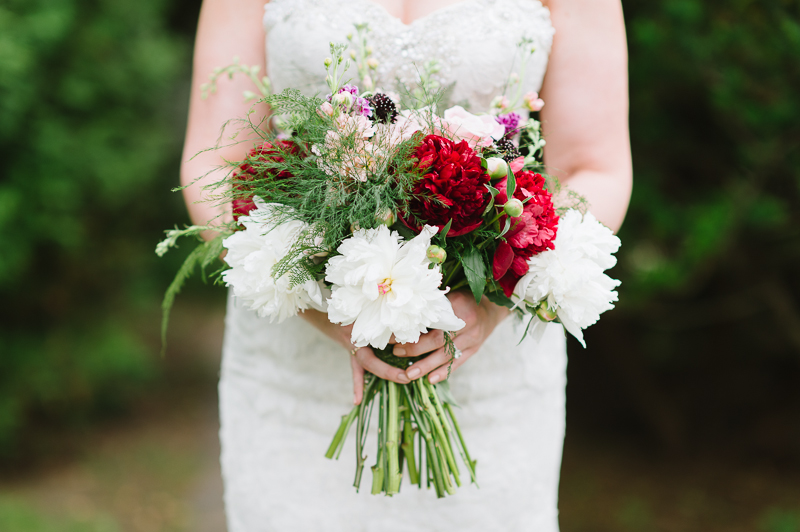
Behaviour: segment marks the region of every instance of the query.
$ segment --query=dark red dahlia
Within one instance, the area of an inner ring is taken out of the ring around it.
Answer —
[[[554,249],[554,241],[557,231],[558,217],[553,206],[551,194],[545,190],[545,180],[540,174],[527,171],[522,171],[515,175],[517,183],[513,196],[522,201],[527,198],[522,215],[511,220],[511,228],[505,235],[505,240],[498,245],[493,260],[493,275],[503,289],[506,296],[510,297],[519,279],[528,272],[527,259],[548,249]],[[502,207],[508,199],[506,188],[507,179],[503,179],[496,186],[500,192],[495,199],[497,205]],[[499,220],[502,228],[505,223],[505,216]]]
[[[285,161],[283,154],[287,153],[296,154],[301,150],[296,143],[286,140],[280,140],[272,143],[266,142],[252,149],[245,160],[239,167],[240,171],[233,176],[234,186],[236,190],[245,192],[251,189],[249,182],[269,175],[277,179],[287,179],[293,177],[289,171],[278,171],[274,169],[261,167],[258,163],[272,161],[281,163]],[[252,194],[238,197],[233,200],[233,212],[235,222],[241,216],[249,214],[255,207]]]
[[[481,165],[480,159],[464,140],[458,144],[442,136],[428,135],[416,149],[415,156],[418,160],[417,167],[425,173],[416,183],[413,191],[414,197],[409,203],[409,214],[403,217],[403,222],[414,230],[420,230],[423,223],[442,228],[452,220],[448,236],[456,236],[465,234],[479,227],[483,221],[482,215],[491,197],[485,185],[490,182],[490,178]]]

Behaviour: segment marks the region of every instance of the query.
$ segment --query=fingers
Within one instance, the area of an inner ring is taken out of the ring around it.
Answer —
[[[394,356],[405,357],[413,357],[422,355],[436,350],[444,346],[444,332],[441,330],[434,330],[420,336],[419,342],[414,343],[400,344],[395,345],[393,352]]]
[[[354,402],[355,406],[361,403],[363,397],[364,379],[364,370],[353,355],[350,358],[353,382]]]
[[[449,375],[458,368],[471,356],[477,351],[477,348],[469,348],[462,351],[462,355],[454,360],[453,359],[452,366],[450,366],[450,359],[444,364],[429,373],[428,379],[431,384],[442,381],[448,378]]]
[[[412,380],[419,378],[425,375],[429,375],[429,382],[434,383],[444,380],[448,377],[448,371],[452,372],[461,365],[478,350],[478,346],[470,346],[461,350],[461,355],[457,358],[453,360],[444,347],[438,349],[426,357],[410,366],[406,370],[406,375]]]
[[[401,384],[406,384],[411,381],[403,370],[389,365],[377,358],[369,347],[359,348],[354,357],[362,368],[381,378]]]

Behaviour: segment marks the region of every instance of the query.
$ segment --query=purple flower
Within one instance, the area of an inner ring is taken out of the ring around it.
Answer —
[[[358,96],[359,92],[358,87],[354,85],[345,85],[340,88],[339,93],[346,92],[348,92],[354,96]]]
[[[496,119],[497,122],[505,127],[505,134],[507,135],[516,133],[518,129],[520,124],[521,117],[517,112],[514,112],[503,115],[497,116]]]
[[[368,117],[372,116],[373,111],[368,100],[364,98],[359,97],[355,99],[353,106],[353,110],[363,116]]]

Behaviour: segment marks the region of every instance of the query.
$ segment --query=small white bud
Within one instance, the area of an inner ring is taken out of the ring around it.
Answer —
[[[379,63],[374,57],[370,57],[367,61],[367,66],[371,69],[375,69],[378,67]]]
[[[516,84],[518,81],[519,83],[519,74],[515,72],[511,74],[509,80],[511,84]]]
[[[508,172],[508,165],[504,159],[497,157],[491,157],[486,160],[487,164],[487,171],[489,175],[492,179],[500,179],[506,177]]]
[[[346,37],[348,41],[352,41],[353,37],[352,31],[351,33],[346,34]]]
[[[356,53],[355,51],[351,49],[349,52],[351,59],[356,59]]]
[[[332,65],[332,60],[330,57],[326,57],[328,58],[325,58],[324,63],[325,67],[328,68]]]
[[[504,212],[509,216],[513,218],[517,218],[523,213],[524,209],[524,205],[520,199],[514,198],[510,198],[505,204],[503,208]]]
[[[368,55],[372,55],[374,51],[373,47],[370,45],[369,44],[366,48],[366,54]]]

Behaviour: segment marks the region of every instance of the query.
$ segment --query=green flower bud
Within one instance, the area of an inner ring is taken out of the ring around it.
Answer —
[[[432,263],[439,264],[443,263],[447,259],[447,254],[445,250],[439,246],[435,245],[431,245],[427,250],[426,255],[427,257]]]
[[[542,301],[536,310],[536,315],[542,320],[546,322],[551,322],[557,318],[557,313],[555,309],[550,309],[546,301]]]
[[[524,207],[523,202],[516,198],[510,198],[505,204],[503,208],[504,212],[509,216],[513,218],[517,218],[523,213]]]
[[[325,67],[328,68],[330,67],[332,63],[332,59],[330,57],[326,57],[328,58],[325,58],[324,63]]]
[[[387,207],[380,210],[376,213],[376,219],[382,224],[387,226],[387,227],[392,225],[395,223],[396,219],[395,213]]]

